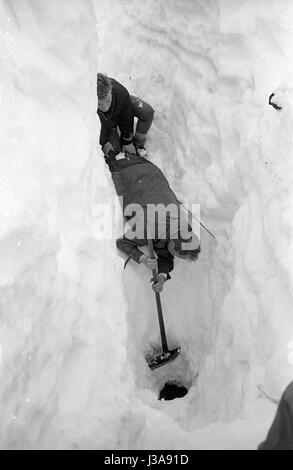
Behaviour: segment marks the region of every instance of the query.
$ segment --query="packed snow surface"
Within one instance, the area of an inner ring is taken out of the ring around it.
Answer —
[[[293,166],[292,151],[293,104],[292,77],[293,3],[286,0],[260,0],[144,0],[0,0],[0,330],[0,448],[11,449],[254,449],[265,437],[283,389],[293,378]],[[99,236],[106,222],[98,208],[108,206],[108,224],[118,201],[98,143],[100,125],[96,113],[96,73],[100,71],[119,80],[132,93],[149,102],[155,108],[155,119],[149,135],[148,148],[151,160],[162,169],[179,199],[188,204],[200,204],[202,220],[216,238],[201,230],[202,252],[196,264],[176,260],[175,269],[161,296],[170,346],[181,345],[181,354],[175,362],[153,372],[148,368],[143,355],[160,344],[154,296],[149,283],[150,275],[146,268],[130,262],[124,271],[124,258],[117,253],[114,237],[109,239]],[[158,393],[167,380],[183,383],[190,390],[184,398],[158,402]],[[280,112],[267,104],[272,92]]]

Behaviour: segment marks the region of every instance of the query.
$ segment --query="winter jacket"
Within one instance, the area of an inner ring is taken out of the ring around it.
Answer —
[[[274,420],[267,437],[265,441],[257,448],[260,450],[293,450],[293,382],[291,382],[285,391],[282,397]]]
[[[124,209],[128,204],[136,203],[145,206],[148,204],[162,204],[166,206],[170,204],[180,205],[175,194],[172,190],[166,178],[160,169],[154,164],[148,160],[142,157],[130,156],[114,162],[112,166],[112,176],[118,196],[123,196],[123,203]]]
[[[179,203],[166,178],[158,167],[146,159],[139,157],[131,157],[116,161],[112,167],[112,176],[118,196],[123,196],[123,209],[134,203],[138,204],[143,208],[145,217],[144,222],[145,232],[143,238],[130,240],[125,235],[117,240],[117,247],[123,252],[137,262],[143,253],[138,247],[147,245],[146,220],[147,204],[162,204],[166,207],[170,204],[175,204],[179,208]],[[153,239],[154,249],[158,257],[158,272],[167,274],[167,278],[170,279],[169,272],[173,270],[174,264],[174,258],[169,251],[167,245],[172,236],[169,225],[170,218],[166,217],[167,226],[166,237],[161,239],[160,233],[163,233],[158,221],[155,221],[155,231],[156,235]]]
[[[112,85],[112,100],[110,108],[107,112],[103,112],[99,109],[97,110],[101,123],[100,145],[103,146],[108,142],[113,130],[119,127],[121,134],[121,140],[130,141],[133,133],[134,119],[134,114],[129,93],[125,87],[112,78],[110,78]]]

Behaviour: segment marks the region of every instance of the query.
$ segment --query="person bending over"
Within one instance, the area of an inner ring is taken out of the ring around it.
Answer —
[[[147,153],[145,147],[147,135],[153,121],[154,111],[151,106],[137,97],[129,94],[128,90],[116,80],[98,72],[97,77],[98,114],[101,122],[100,144],[106,157],[110,155],[114,152],[126,152],[131,155],[136,155],[145,157]],[[134,116],[138,119],[134,135]],[[120,133],[120,141],[117,132],[118,129]]]

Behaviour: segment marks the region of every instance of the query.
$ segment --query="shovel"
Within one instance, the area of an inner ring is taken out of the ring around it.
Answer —
[[[173,349],[169,350],[167,342],[162,309],[161,303],[160,294],[156,292],[155,294],[158,316],[160,331],[162,346],[162,353],[158,355],[154,355],[146,358],[148,365],[152,370],[160,367],[172,361],[177,357],[180,352],[180,346]],[[153,244],[152,240],[148,240],[148,244],[150,251],[150,256],[155,259]],[[154,283],[158,281],[156,269],[153,269],[152,271]]]

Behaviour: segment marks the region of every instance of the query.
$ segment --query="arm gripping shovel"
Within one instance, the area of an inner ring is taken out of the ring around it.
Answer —
[[[158,355],[154,355],[146,359],[149,367],[153,370],[162,366],[172,361],[177,357],[180,352],[180,347],[177,347],[171,350],[170,351],[168,347],[165,329],[162,309],[160,295],[159,293],[155,293],[157,309],[160,331],[162,346],[162,353]],[[153,244],[152,240],[148,240],[148,244],[150,251],[150,256],[155,259]],[[156,269],[152,269],[153,279],[156,284],[158,280]]]

